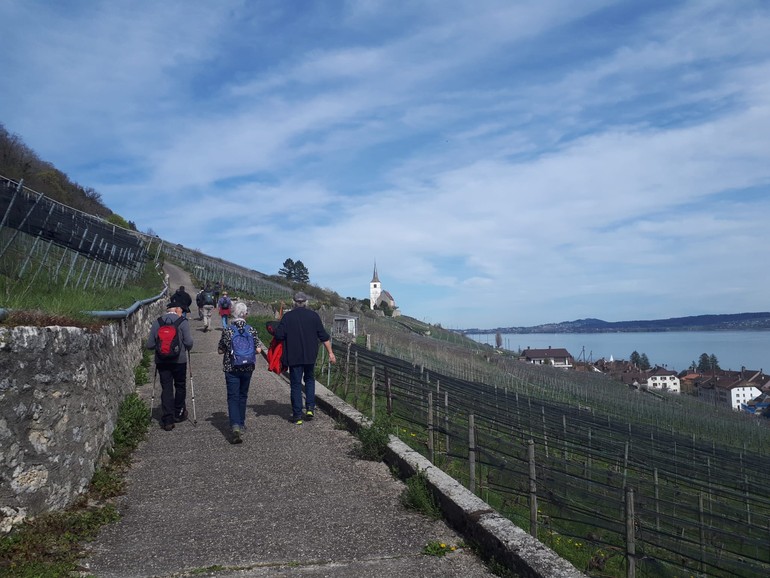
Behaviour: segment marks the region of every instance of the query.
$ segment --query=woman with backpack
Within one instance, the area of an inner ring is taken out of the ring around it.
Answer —
[[[242,442],[242,434],[246,428],[245,421],[247,400],[251,377],[256,365],[256,357],[265,347],[260,340],[256,330],[244,320],[249,310],[244,302],[237,302],[234,308],[234,318],[228,327],[224,329],[218,345],[218,353],[223,355],[223,367],[227,392],[228,412],[231,431],[231,443],[238,444]]]
[[[221,298],[218,301],[218,306],[219,312],[221,319],[223,330],[228,327],[228,320],[231,313],[231,309],[232,303],[228,295],[228,291],[224,291]]]

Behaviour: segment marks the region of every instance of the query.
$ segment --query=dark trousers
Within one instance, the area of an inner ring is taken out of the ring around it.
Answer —
[[[185,408],[186,396],[186,375],[187,363],[158,363],[157,369],[161,386],[161,402],[162,410],[161,425],[173,424],[175,416],[179,416]]]

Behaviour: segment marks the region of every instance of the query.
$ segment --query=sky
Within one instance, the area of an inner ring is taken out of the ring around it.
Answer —
[[[391,0],[163,0],[1,0],[0,124],[79,185],[95,189],[112,211],[163,238],[268,274],[276,274],[287,257],[305,263],[312,283],[347,297],[368,298],[375,262],[380,280],[404,314],[451,329],[525,326],[593,317],[611,321],[665,318],[704,314],[770,311],[770,2],[746,0],[500,0],[395,2]]]

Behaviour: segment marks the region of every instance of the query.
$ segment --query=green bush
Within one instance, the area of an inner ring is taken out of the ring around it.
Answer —
[[[406,508],[420,512],[429,517],[435,519],[441,518],[442,514],[438,504],[429,487],[428,488],[427,477],[423,471],[419,471],[414,475],[406,480],[406,487],[401,496],[401,502]]]
[[[382,461],[385,456],[390,434],[392,427],[391,420],[387,417],[378,417],[368,428],[363,427],[358,431],[357,436],[360,443],[356,453],[360,458],[371,461]]]
[[[113,433],[113,447],[109,454],[113,463],[120,466],[128,464],[131,454],[145,436],[150,423],[151,412],[148,406],[135,392],[125,398],[119,407],[117,424]]]

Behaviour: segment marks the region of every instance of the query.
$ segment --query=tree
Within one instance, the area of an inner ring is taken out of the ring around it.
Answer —
[[[110,223],[126,229],[130,229],[129,223],[125,219],[119,215],[114,213],[107,217],[106,221]]]
[[[708,355],[707,353],[702,353],[700,357],[698,362],[697,369],[700,373],[707,373],[717,371],[721,370],[720,369],[717,358],[715,354]]]
[[[503,342],[503,341],[502,335],[500,331],[496,332],[495,338],[496,348],[498,349],[502,348]]]
[[[630,362],[637,367],[640,366],[641,358],[640,354],[635,350],[631,353],[630,358]]]
[[[309,281],[309,272],[306,266],[299,260],[295,262],[292,258],[287,258],[284,262],[282,268],[278,270],[278,275],[288,280],[303,284],[307,284]]]
[[[284,262],[282,268],[278,270],[278,275],[283,277],[289,280],[293,280],[295,264],[292,258],[287,258]]]
[[[309,282],[309,272],[306,266],[299,260],[295,262],[293,280],[299,283],[306,284]]]
[[[639,367],[640,369],[644,371],[648,370],[651,366],[650,362],[646,353],[642,353],[640,358]]]

